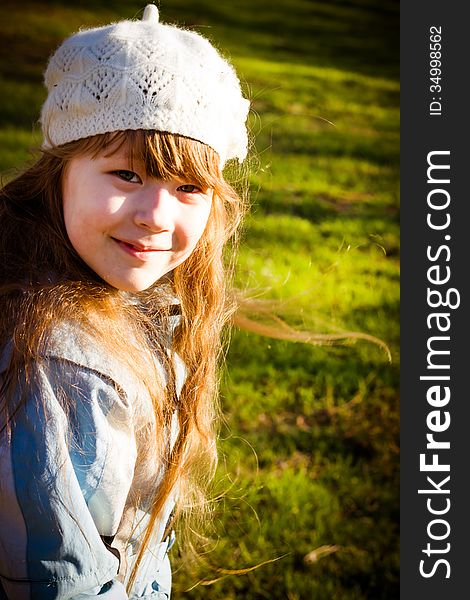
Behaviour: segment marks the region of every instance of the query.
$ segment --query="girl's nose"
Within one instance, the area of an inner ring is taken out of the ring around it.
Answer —
[[[170,232],[174,231],[175,205],[176,200],[164,182],[150,184],[144,188],[139,196],[135,216],[135,220],[136,224],[149,230],[155,233],[166,231]]]

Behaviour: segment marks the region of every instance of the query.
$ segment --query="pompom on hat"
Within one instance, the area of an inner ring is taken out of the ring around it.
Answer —
[[[250,102],[243,97],[238,78],[233,68],[205,38],[197,33],[159,22],[159,14],[156,6],[151,4],[146,7],[141,21],[127,20],[97,28],[82,30],[65,40],[51,57],[45,73],[45,84],[48,90],[48,96],[42,108],[41,119],[45,147],[55,146],[97,134],[130,129],[155,130],[177,134],[203,142],[211,147],[219,154],[222,164],[233,157],[241,161],[246,157],[248,144],[246,122]]]

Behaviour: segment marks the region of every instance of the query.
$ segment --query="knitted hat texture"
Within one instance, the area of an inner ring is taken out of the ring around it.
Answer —
[[[159,22],[157,6],[147,5],[141,21],[126,20],[98,28],[82,30],[68,38],[51,57],[45,73],[45,84],[49,92],[41,113],[41,122],[45,139],[44,146],[59,145],[93,135],[122,130],[150,129],[182,135],[206,143],[219,154],[222,163],[231,158],[244,159],[247,153],[246,121],[250,102],[243,97],[237,76],[233,68],[205,38],[197,33]]]

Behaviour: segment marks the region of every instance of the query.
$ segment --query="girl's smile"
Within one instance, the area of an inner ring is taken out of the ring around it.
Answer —
[[[171,248],[163,248],[149,247],[142,245],[137,242],[130,242],[128,241],[115,239],[120,248],[131,255],[139,259],[144,261],[152,259],[152,253],[161,252],[167,252],[171,251]]]
[[[102,154],[95,158],[80,156],[72,159],[65,172],[63,188],[63,206],[65,226],[72,245],[84,262],[109,284],[121,290],[135,292],[145,290],[167,273],[183,262],[192,252],[204,231],[211,210],[212,190],[202,189],[192,182],[176,180],[161,181],[147,175],[142,165],[137,160],[130,171],[126,151],[122,149],[111,155]]]

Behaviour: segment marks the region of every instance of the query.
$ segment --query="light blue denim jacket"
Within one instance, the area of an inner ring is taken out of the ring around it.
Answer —
[[[92,340],[75,326],[62,325],[56,332],[38,368],[38,377],[28,386],[26,407],[17,414],[10,441],[5,440],[5,433],[0,434],[0,597],[15,600],[87,599],[96,595],[104,600],[145,599],[166,600],[170,597],[171,577],[168,550],[172,543],[172,535],[162,539],[174,502],[169,499],[152,544],[147,551],[131,596],[126,593],[125,584],[138,548],[139,534],[145,527],[146,512],[131,503],[133,487],[141,480],[136,461],[139,429],[152,421],[153,413],[148,395],[136,379],[119,363],[98,350]],[[0,357],[0,383],[11,353],[6,348]],[[176,361],[177,385],[180,391],[184,375],[181,361]],[[168,436],[170,445],[174,443],[177,429],[177,419],[175,414]],[[64,412],[61,394],[67,394],[72,408],[67,416]],[[112,545],[120,551],[114,553],[105,546],[102,536],[113,538]],[[153,482],[158,486],[162,466],[157,464]]]

